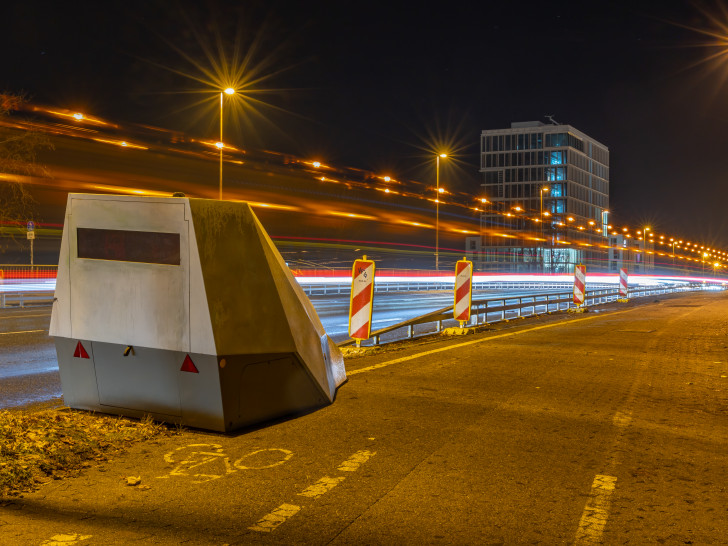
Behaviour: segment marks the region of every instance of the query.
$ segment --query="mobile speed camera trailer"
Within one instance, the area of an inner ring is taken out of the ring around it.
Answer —
[[[54,337],[65,404],[69,407],[139,417],[149,414],[157,419],[217,431],[228,431],[330,404],[346,377],[342,354],[325,332],[315,311],[248,204],[199,199],[78,194],[68,194],[50,333]]]

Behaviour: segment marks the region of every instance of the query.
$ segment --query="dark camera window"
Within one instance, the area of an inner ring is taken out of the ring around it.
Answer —
[[[180,238],[178,233],[170,233],[82,228],[77,228],[77,244],[78,258],[149,263],[168,265],[180,265]]]

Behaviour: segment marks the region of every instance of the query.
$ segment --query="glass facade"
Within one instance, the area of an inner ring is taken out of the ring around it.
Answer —
[[[491,203],[481,220],[484,235],[483,247],[486,254],[491,253],[496,261],[503,260],[504,256],[530,270],[529,262],[539,264],[540,270],[573,272],[571,261],[587,261],[589,250],[557,251],[557,239],[596,241],[599,236],[590,227],[601,226],[604,211],[609,209],[609,152],[607,147],[569,125],[558,125],[535,122],[513,123],[510,129],[484,130],[481,134],[481,169],[485,196]],[[504,228],[510,232],[524,231],[524,239],[552,240],[549,248],[510,248],[507,253],[503,247],[514,245],[497,233],[488,240],[487,234]],[[535,228],[532,219],[548,212],[548,221]],[[561,263],[562,259],[568,262],[550,268],[543,265],[548,261]],[[507,216],[503,213],[515,210],[525,211],[520,215]],[[581,232],[577,230],[578,225],[584,227]]]
[[[536,127],[531,127],[484,131],[481,136],[481,167],[486,197],[492,201],[500,201],[502,211],[517,205],[525,210],[540,211],[541,203],[540,189],[549,188],[544,197],[544,207],[547,211],[553,208],[565,214],[573,215],[586,222],[590,220],[601,221],[601,211],[609,209],[609,153],[607,148],[569,126],[540,124]],[[551,201],[554,197],[559,199],[551,208]]]

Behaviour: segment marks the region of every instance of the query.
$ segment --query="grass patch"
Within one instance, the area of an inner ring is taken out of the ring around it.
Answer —
[[[0,497],[12,496],[31,491],[46,482],[78,474],[81,469],[89,467],[95,462],[107,460],[109,455],[122,452],[134,443],[150,439],[160,435],[167,436],[174,433],[164,425],[155,423],[151,418],[138,420],[71,410],[46,410],[37,412],[15,411],[0,411]]]

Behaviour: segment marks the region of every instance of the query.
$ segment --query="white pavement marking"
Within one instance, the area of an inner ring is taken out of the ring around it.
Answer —
[[[620,412],[618,411],[613,417],[612,421],[614,425],[618,427],[625,428],[631,423],[632,417],[632,411],[624,412]]]
[[[597,475],[594,480],[592,485],[590,497],[585,506],[576,534],[574,544],[596,544],[601,543],[602,535],[608,519],[611,500],[611,496],[614,490],[617,479],[616,477],[604,475]]]
[[[38,330],[21,331],[7,332],[0,332],[0,335],[23,334],[28,333],[33,333],[44,332],[47,330],[41,329]]]
[[[352,472],[358,470],[358,468],[376,454],[376,452],[371,452],[367,450],[363,450],[357,452],[339,466],[336,470],[347,472]]]
[[[461,343],[450,345],[384,362],[357,370],[347,371],[347,376],[350,376],[371,371],[436,353],[452,350],[471,345],[488,342],[494,340],[523,334],[544,329],[547,329],[595,319],[625,313],[632,310],[624,310],[611,313],[604,315],[597,315],[564,321],[559,321],[552,323],[522,330],[518,330]]]
[[[317,498],[329,491],[344,480],[346,477],[339,477],[333,478],[325,476],[302,492],[297,495],[312,498]]]
[[[248,527],[249,530],[261,532],[271,532],[294,515],[300,511],[302,507],[290,504],[283,504],[259,520],[255,525]],[[332,477],[324,476],[317,482],[313,484],[297,495],[314,499],[318,498],[335,487],[346,479],[346,476]],[[347,472],[353,472],[377,453],[366,450],[362,450],[355,453],[339,465],[337,470]],[[368,438],[372,440],[375,438]]]
[[[43,542],[42,542],[41,546],[67,546],[71,545],[76,544],[81,541],[87,540],[93,537],[91,535],[69,534],[58,534]]]
[[[288,504],[283,504],[259,520],[255,525],[248,527],[248,529],[260,532],[270,532],[286,521],[301,510],[300,506]]]

